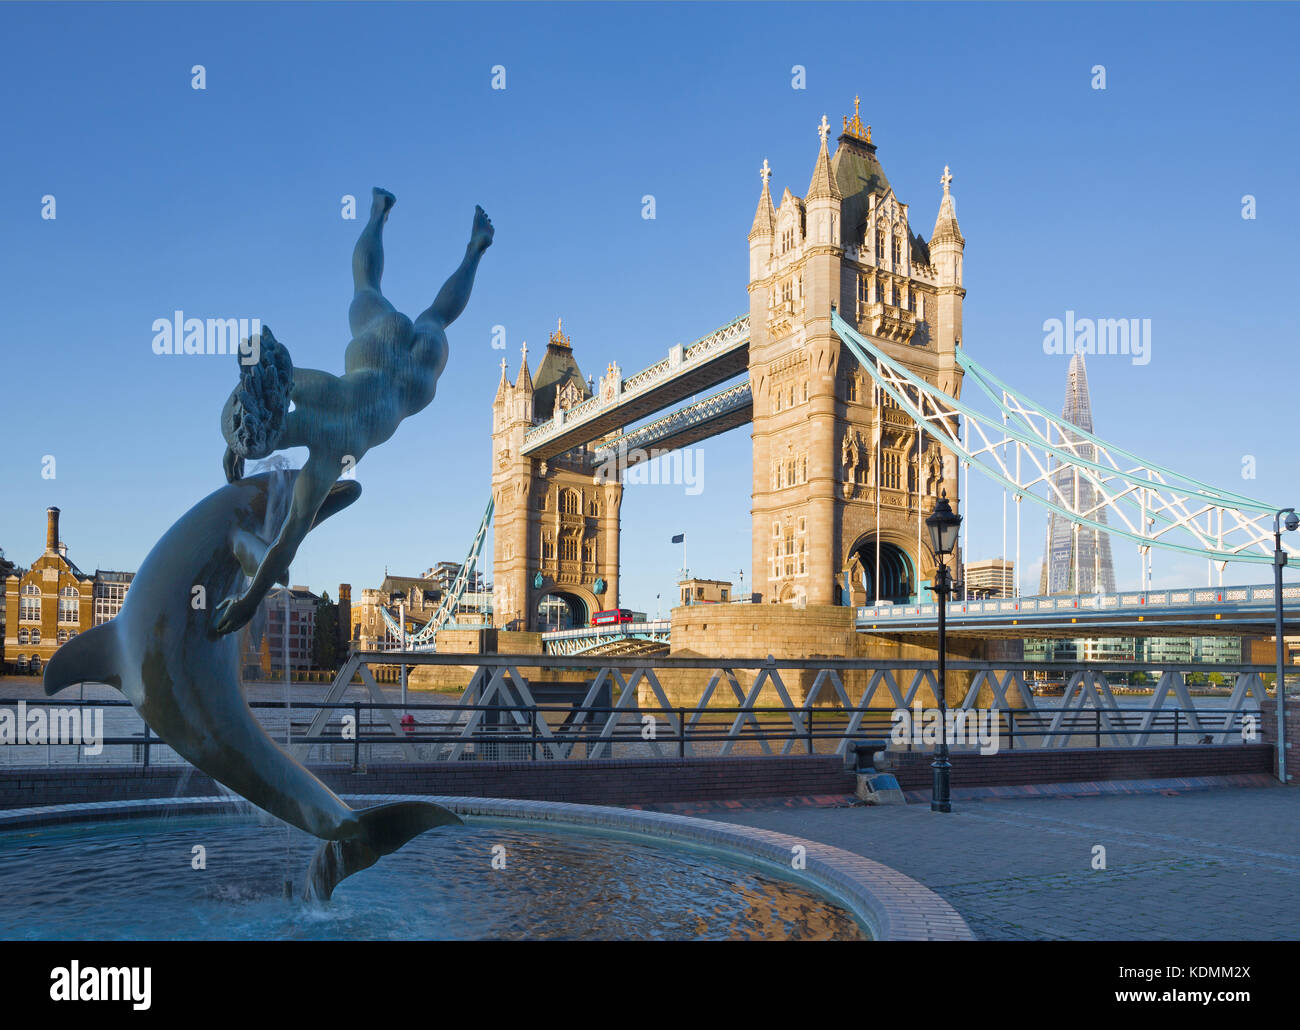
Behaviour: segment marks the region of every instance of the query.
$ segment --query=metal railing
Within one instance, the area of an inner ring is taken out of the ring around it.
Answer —
[[[651,757],[678,754],[792,754],[801,749],[847,755],[854,740],[885,735],[895,712],[933,710],[938,675],[934,661],[827,658],[806,660],[747,657],[480,655],[407,652],[354,652],[325,692],[298,689],[291,699],[253,700],[252,706],[270,735],[287,740],[301,761],[366,764],[381,761],[432,761],[483,758]],[[1262,736],[1260,708],[1267,695],[1265,666],[1222,664],[1157,665],[1137,662],[997,662],[954,659],[948,663],[947,697],[953,725],[983,727],[1013,748],[1179,746],[1207,740],[1222,745]],[[143,765],[182,761],[150,733],[124,699],[88,703],[103,708],[104,758],[66,744],[0,746],[0,764],[127,762]],[[401,664],[436,681],[457,687],[459,698],[409,700],[405,706],[379,686],[376,677]],[[1223,675],[1222,695],[1193,699],[1188,675],[1209,670]],[[1125,697],[1110,681],[1142,671],[1154,682],[1149,694]],[[1060,698],[1043,696],[1036,680],[1045,677],[1058,683]],[[58,697],[21,702],[30,706],[72,706]]]
[[[263,719],[275,739],[315,764],[346,764],[357,770],[377,761],[558,760],[579,758],[686,757],[741,755],[846,754],[857,740],[892,739],[891,750],[930,751],[927,740],[897,737],[898,709],[877,707],[813,709],[792,718],[789,708],[766,705],[638,707],[634,714],[615,705],[395,702],[250,701],[255,711],[327,714],[328,722],[314,734],[306,721],[294,724],[286,738],[285,720]],[[1152,718],[1142,709],[1100,710],[957,709],[948,713],[950,744],[955,751],[1001,751],[1052,746],[1101,747],[1234,743],[1259,738],[1258,714],[1247,711],[1227,713],[1182,707],[1165,709]],[[131,765],[144,768],[187,764],[137,717],[139,732],[105,735],[96,742],[102,754],[84,755],[85,744],[45,742],[0,744],[0,766]],[[27,708],[127,708],[126,716],[135,716],[128,701],[61,701],[56,698],[25,701]],[[984,743],[953,732],[974,724],[984,730]],[[384,716],[402,712],[396,732]],[[908,714],[935,713],[932,709],[912,709]]]
[[[1165,613],[1210,615],[1243,612],[1272,614],[1274,604],[1274,588],[1272,584],[1246,586],[1194,588],[1152,591],[1135,591],[1099,594],[1032,596],[978,600],[951,600],[946,617],[951,621],[1051,619],[1056,617],[1111,613],[1131,619],[1139,615],[1150,617]],[[858,606],[855,612],[857,626],[881,622],[937,619],[937,604],[902,603]],[[1283,598],[1289,602],[1300,602],[1300,584],[1283,584]]]

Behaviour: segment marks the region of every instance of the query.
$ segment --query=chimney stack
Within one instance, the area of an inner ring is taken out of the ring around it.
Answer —
[[[58,507],[50,506],[47,510],[47,530],[46,553],[57,553],[59,538],[59,521],[60,511]]]
[[[337,624],[337,642],[341,655],[346,656],[350,648],[352,627],[351,622],[352,615],[351,594],[350,584],[340,583],[338,589],[338,599],[336,612]]]

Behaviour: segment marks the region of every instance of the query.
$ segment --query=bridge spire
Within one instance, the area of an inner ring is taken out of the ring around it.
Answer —
[[[864,126],[860,118],[860,97],[854,96],[854,114],[851,119],[847,116],[844,117],[842,135],[849,136],[868,144],[872,144],[872,130],[870,125]]]
[[[762,180],[762,186],[760,198],[749,237],[751,241],[759,238],[775,236],[775,223],[776,217],[770,191],[770,184],[771,170],[766,157],[759,173]]]
[[[955,212],[955,203],[950,191],[950,187],[953,180],[949,166],[945,165],[944,172],[940,179],[943,189],[943,194],[931,241],[940,240],[965,243],[962,239]]]
[[[817,130],[820,138],[819,153],[810,184],[805,200],[827,199],[842,200],[842,194],[834,177],[831,173],[828,146],[830,127],[824,114]]]
[[[527,345],[525,340],[522,344],[521,367],[516,383],[516,389],[524,389],[531,393],[533,389],[533,383],[527,360]]]

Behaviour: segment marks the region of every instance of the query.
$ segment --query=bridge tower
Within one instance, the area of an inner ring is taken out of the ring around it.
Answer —
[[[766,159],[761,172],[762,189],[750,236],[750,378],[753,395],[752,554],[755,586],[767,600],[814,605],[921,598],[934,570],[922,521],[943,491],[957,509],[958,481],[955,456],[919,430],[887,397],[873,393],[872,382],[831,328],[831,307],[903,365],[958,397],[962,374],[954,355],[961,342],[963,244],[945,167],[938,218],[929,244],[909,226],[909,207],[898,199],[879,162],[870,126],[862,126],[856,98],[854,116],[845,119],[833,156],[829,149],[830,126],[824,116],[818,130],[821,141],[805,197],[784,190],[778,207],[773,205]]]
[[[493,406],[492,450],[494,626],[504,629],[531,631],[587,624],[593,611],[618,606],[619,514],[623,488],[617,477],[599,477],[592,444],[581,446],[542,462],[523,454],[525,430],[592,397],[590,385],[583,377],[561,323],[552,334],[536,375],[529,373],[526,342],[516,382],[510,383],[505,359]]]

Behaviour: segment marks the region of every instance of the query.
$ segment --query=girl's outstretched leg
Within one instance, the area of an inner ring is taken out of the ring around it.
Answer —
[[[481,207],[476,207],[470,239],[462,262],[443,285],[431,306],[419,315],[414,322],[415,331],[446,328],[463,312],[468,303],[474,282],[475,274],[482,255],[493,241],[494,229],[490,220]]]
[[[395,201],[394,194],[377,187],[372,190],[372,206],[368,222],[362,231],[353,252],[354,297],[349,310],[350,331],[356,337],[376,316],[392,312],[394,308],[382,295],[380,288],[384,262],[382,235],[383,226]]]

